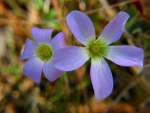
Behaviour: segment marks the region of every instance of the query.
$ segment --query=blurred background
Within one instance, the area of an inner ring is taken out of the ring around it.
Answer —
[[[150,113],[150,0],[0,0],[0,113]],[[123,35],[120,41],[116,42],[115,45],[124,44],[135,45],[144,49],[145,53],[145,65],[143,69],[135,67],[129,68],[121,67],[109,62],[113,74],[114,82],[114,89],[111,95],[105,100],[101,101],[95,99],[89,75],[89,70],[90,64],[88,63],[83,67],[75,71],[65,73],[61,78],[54,82],[49,82],[43,77],[40,84],[38,85],[28,78],[23,75],[22,68],[24,63],[20,59],[20,54],[25,42],[26,38],[32,38],[31,31],[32,26],[38,26],[44,28],[55,28],[53,35],[61,31],[64,31],[66,35],[65,40],[66,44],[71,45],[80,45],[75,40],[69,31],[65,22],[65,16],[71,11],[76,9],[82,11],[89,15],[95,25],[97,34],[101,32],[104,27],[119,11],[124,10],[130,14],[130,18],[126,25],[126,31]]]

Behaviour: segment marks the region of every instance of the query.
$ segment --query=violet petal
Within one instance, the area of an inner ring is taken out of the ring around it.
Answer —
[[[87,44],[89,40],[94,39],[95,39],[95,29],[93,24],[91,20],[85,13],[78,11],[71,11],[73,12],[69,13],[66,19],[67,21],[67,23],[71,31],[75,37],[78,41],[85,45]]]
[[[33,57],[32,58],[28,60],[24,66],[23,73],[24,71],[24,74],[33,80],[37,83],[40,83],[41,75],[43,66],[43,62],[38,59],[39,58]]]
[[[54,81],[58,79],[63,73],[63,71],[61,71],[55,68],[53,62],[51,61],[46,63],[45,62],[43,69],[44,74],[46,78],[50,81]]]
[[[102,99],[100,100],[104,99],[110,95],[113,89],[113,80],[111,71],[108,65],[104,59],[103,58],[101,59],[92,59],[91,69],[90,71],[91,79],[95,95],[97,99]]]
[[[32,41],[33,40],[27,39],[25,43],[24,49],[21,55],[21,59],[24,60],[29,58],[33,56],[35,48],[36,48],[36,44]]]
[[[120,12],[116,15],[118,16],[115,16],[113,20],[109,23],[108,24],[104,29],[99,37],[100,38],[101,38],[106,41],[107,44],[110,44],[120,39],[121,36],[124,31],[125,25],[129,17],[129,15],[125,12]]]
[[[57,68],[64,71],[71,71],[76,69],[82,66],[89,58],[89,57],[85,49],[86,48],[81,47],[71,46],[72,47],[67,47],[59,50],[56,52],[54,60],[55,66]]]
[[[50,43],[54,51],[59,50],[57,49],[64,48],[65,47],[64,38],[64,34],[65,33],[61,32],[59,33],[52,39]]]
[[[107,55],[106,54],[106,58],[107,58],[113,62],[121,66],[136,66],[143,67],[144,56],[144,52],[143,49],[133,46],[110,46],[110,48]]]
[[[33,27],[32,30],[32,35],[34,39],[37,43],[48,42],[50,41],[53,30],[51,29],[43,29],[35,27]]]

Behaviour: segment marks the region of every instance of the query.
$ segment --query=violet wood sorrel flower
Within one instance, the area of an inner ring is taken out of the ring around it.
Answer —
[[[24,68],[23,70],[25,75],[32,79],[33,80],[37,83],[39,83],[41,78],[42,70],[45,76],[49,81],[53,81],[57,79],[61,74],[62,76],[63,71],[61,71],[55,68],[54,65],[53,58],[54,60],[54,55],[58,49],[65,47],[64,46],[64,33],[62,32],[58,33],[52,40],[51,37],[53,30],[51,29],[42,29],[35,27],[33,27],[32,30],[32,35],[34,40],[27,39],[23,52],[21,55],[21,59],[26,60],[26,59],[28,60],[24,66]]]
[[[99,35],[97,39],[95,35],[95,30],[93,24],[90,19],[87,15],[81,12],[77,11],[72,11],[66,18],[68,26],[75,37],[76,39],[84,45],[84,47],[82,47],[72,46],[61,49],[60,50],[56,52],[56,56],[54,60],[56,68],[57,68],[64,71],[71,71],[76,69],[82,66],[87,60],[91,59],[91,64],[90,75],[95,95],[97,99],[103,99],[110,95],[112,91],[113,87],[113,80],[111,71],[108,65],[104,59],[104,57],[121,66],[137,66],[142,67],[143,65],[143,49],[133,46],[115,46],[109,45],[118,40],[119,40],[124,30],[125,24],[130,16],[125,12],[119,12],[115,18],[106,26],[100,35]]]

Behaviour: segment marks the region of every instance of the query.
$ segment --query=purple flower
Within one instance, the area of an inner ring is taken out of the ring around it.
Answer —
[[[41,76],[42,72],[42,70],[45,76],[49,81],[53,81],[57,79],[63,72],[55,68],[54,65],[53,58],[54,60],[54,55],[56,52],[58,50],[63,47],[64,47],[64,33],[62,32],[58,33],[52,40],[51,37],[53,30],[51,29],[42,29],[34,27],[32,29],[32,35],[34,40],[27,39],[23,52],[21,55],[21,59],[24,60],[28,60],[24,66],[24,68],[23,70],[25,75],[32,79],[33,80],[37,83],[40,83]]]
[[[104,58],[108,59],[117,64],[121,66],[137,66],[142,67],[143,65],[143,58],[144,56],[143,49],[133,46],[115,46],[109,45],[118,40],[119,40],[124,30],[125,24],[130,16],[125,12],[119,12],[117,16],[106,26],[100,35],[96,39],[94,26],[89,17],[85,14],[81,12],[77,11],[72,11],[67,17],[67,23],[71,31],[77,40],[83,44],[84,46],[80,47],[74,46],[67,47],[60,50],[56,52],[56,56],[54,61],[55,63],[56,68],[57,68],[64,71],[71,71],[76,69],[82,66],[87,61],[91,58],[91,64],[90,75],[95,95],[97,99],[103,99],[110,95],[112,91],[113,87],[113,80],[111,71],[108,65],[104,59]]]

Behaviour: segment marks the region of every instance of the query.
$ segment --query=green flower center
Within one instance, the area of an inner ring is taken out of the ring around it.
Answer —
[[[51,58],[53,54],[51,46],[47,44],[41,44],[37,47],[36,51],[36,55],[39,56],[37,57],[43,61],[47,61],[51,59],[49,58]]]
[[[108,46],[103,40],[97,39],[98,40],[94,40],[90,41],[87,47],[88,52],[92,59],[93,58],[97,58],[105,56],[107,52],[108,48]]]

